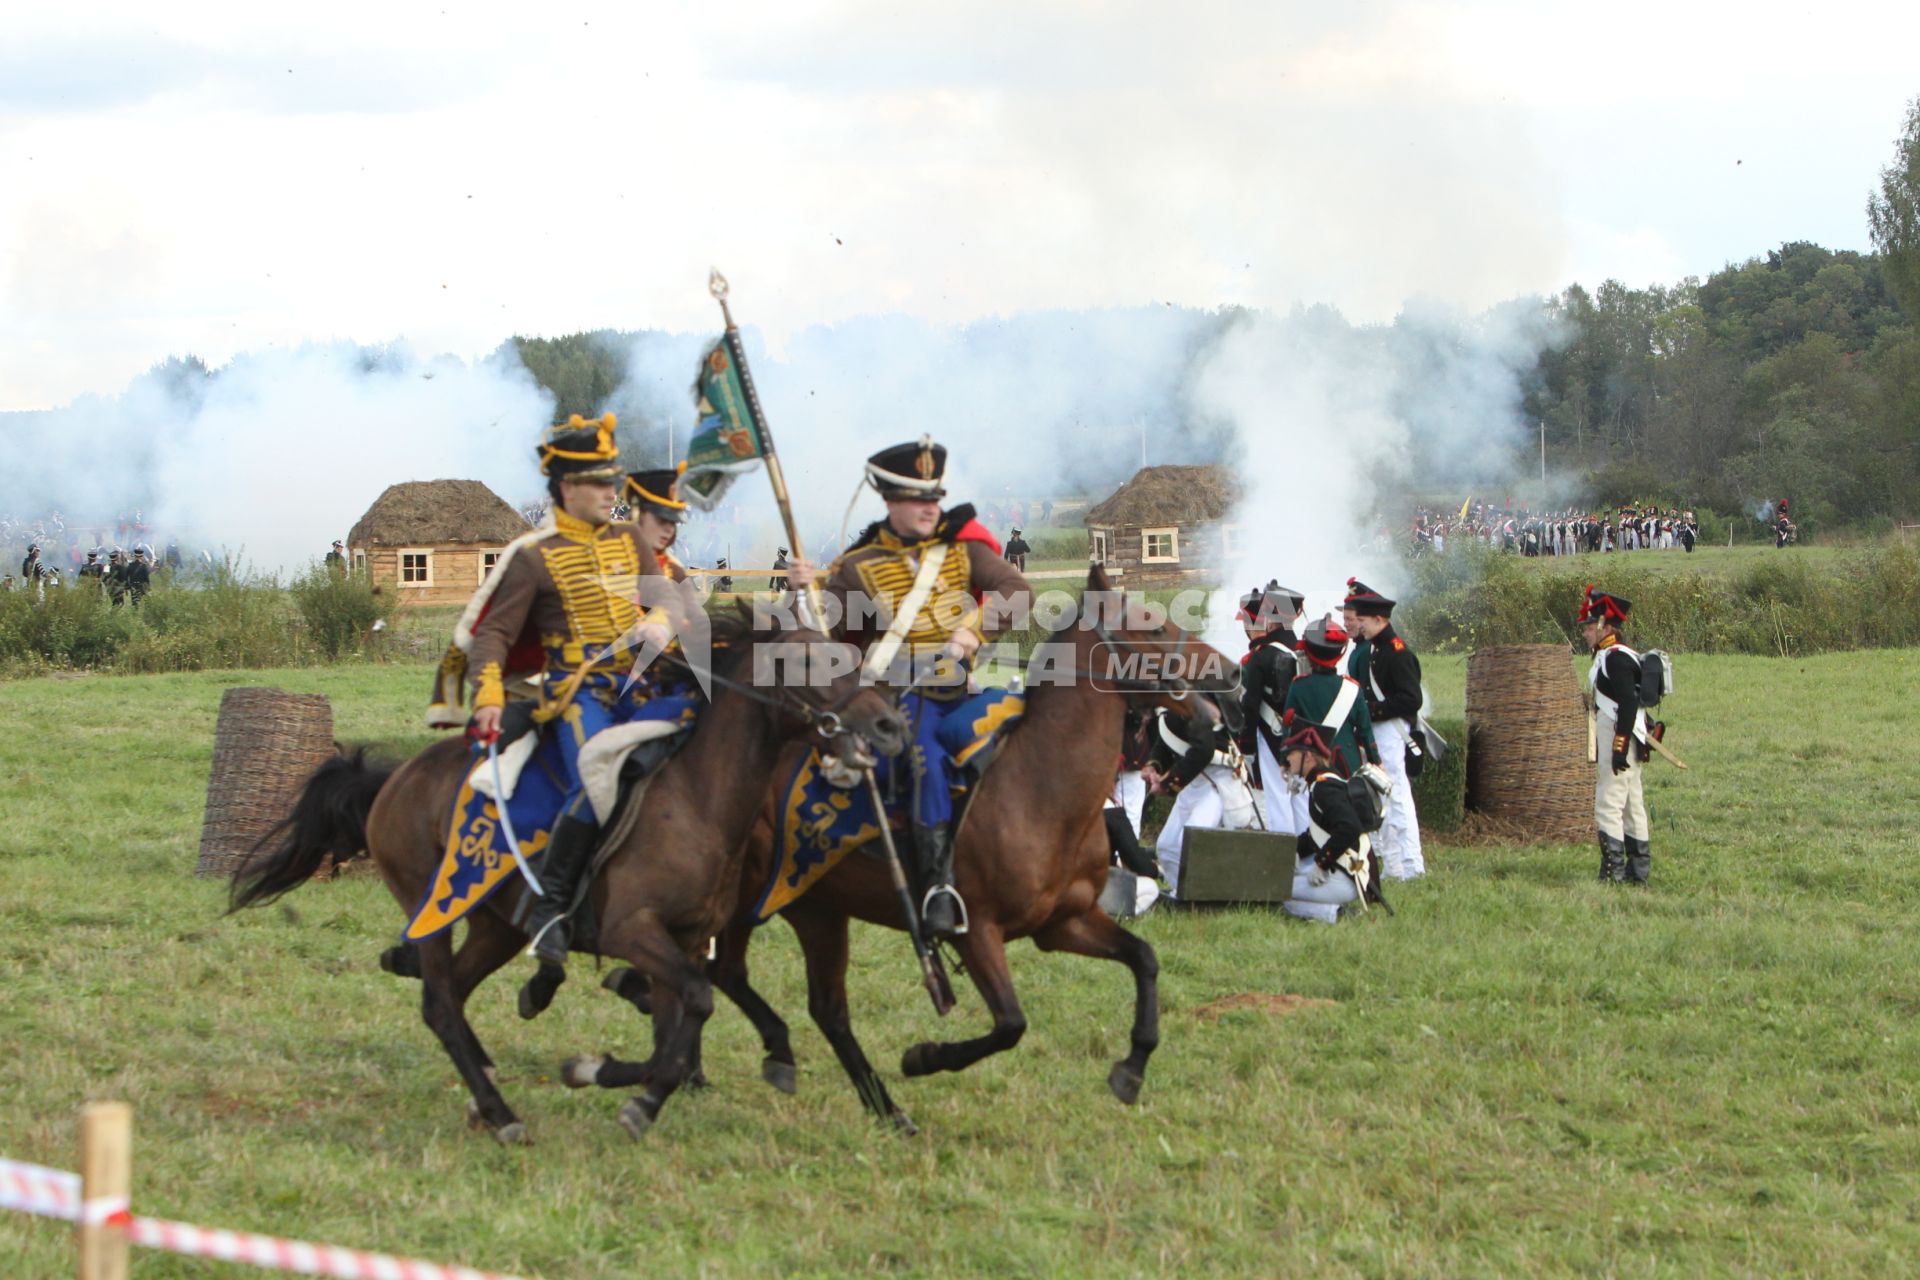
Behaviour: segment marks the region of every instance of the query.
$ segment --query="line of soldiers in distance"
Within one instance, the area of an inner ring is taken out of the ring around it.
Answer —
[[[1581,513],[1574,509],[1542,513],[1497,509],[1483,503],[1470,508],[1464,517],[1421,508],[1413,517],[1410,535],[1412,553],[1444,552],[1448,545],[1470,540],[1524,556],[1561,555],[1652,549],[1693,551],[1699,536],[1698,520],[1690,509],[1624,506],[1614,512]]]

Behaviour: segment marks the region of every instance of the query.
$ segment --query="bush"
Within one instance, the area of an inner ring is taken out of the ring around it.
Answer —
[[[309,642],[329,660],[336,660],[345,655],[365,653],[371,646],[374,624],[384,613],[370,574],[365,571],[335,571],[315,562],[291,584],[290,592],[304,622]]]

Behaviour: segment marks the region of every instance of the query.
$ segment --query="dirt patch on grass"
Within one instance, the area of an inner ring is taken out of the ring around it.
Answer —
[[[1317,1007],[1333,1007],[1337,1002],[1328,999],[1307,997],[1290,993],[1261,993],[1249,992],[1229,995],[1196,1007],[1192,1012],[1198,1017],[1208,1020],[1214,1020],[1227,1013],[1244,1009],[1279,1015],[1293,1014]]]

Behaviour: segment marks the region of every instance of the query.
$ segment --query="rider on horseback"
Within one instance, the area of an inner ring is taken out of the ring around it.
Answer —
[[[1029,601],[1027,580],[1003,556],[969,504],[942,511],[947,449],[926,437],[885,449],[868,458],[865,479],[886,500],[887,517],[870,525],[824,574],[800,560],[790,566],[793,585],[802,590],[817,579],[834,602],[827,619],[837,635],[863,648],[868,675],[903,690],[902,709],[916,726],[910,757],[912,788],[910,814],[925,928],[936,939],[965,932],[963,905],[953,885],[951,762],[938,730],[949,717],[966,724],[984,707],[969,685],[972,660],[989,626],[1004,625],[1011,608]],[[883,785],[892,784],[892,760],[883,760],[876,772]],[[988,596],[997,606],[982,611]]]
[[[534,722],[552,725],[565,767],[567,792],[541,871],[543,896],[531,898],[524,924],[541,968],[522,994],[521,1013],[529,1018],[544,1008],[562,979],[570,940],[567,920],[607,814],[596,814],[580,771],[581,752],[597,733],[641,719],[691,722],[696,708],[691,697],[662,695],[654,685],[631,678],[637,649],[655,653],[670,640],[660,611],[642,612],[639,579],[670,573],[667,549],[686,508],[674,495],[673,473],[636,473],[626,483],[626,496],[636,506],[634,523],[611,521],[621,476],[612,414],[594,422],[575,416],[552,429],[538,451],[553,505],[551,525],[518,542],[502,565],[472,635],[468,664],[473,684],[472,732],[483,741],[499,731],[507,699],[505,683],[512,651],[530,637],[540,645],[543,672]]]

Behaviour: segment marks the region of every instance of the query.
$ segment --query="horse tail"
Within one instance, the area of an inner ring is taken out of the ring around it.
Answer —
[[[268,831],[255,846],[255,855],[233,873],[229,911],[272,902],[311,878],[330,854],[342,861],[365,850],[367,820],[376,796],[395,770],[367,763],[360,749],[350,754],[337,754],[319,766],[305,784],[291,814]]]

